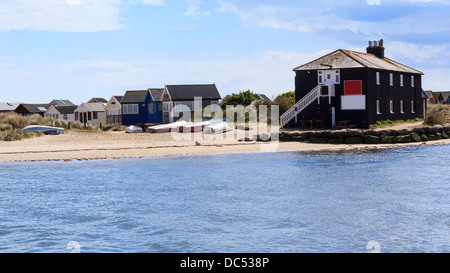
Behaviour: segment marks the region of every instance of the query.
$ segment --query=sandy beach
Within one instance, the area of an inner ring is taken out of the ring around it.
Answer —
[[[19,161],[61,161],[130,158],[135,158],[169,156],[184,156],[206,154],[275,152],[298,152],[321,151],[342,151],[360,149],[377,149],[409,146],[450,144],[450,139],[435,141],[430,141],[426,143],[386,144],[372,145],[363,144],[347,145],[317,144],[301,142],[271,142],[239,141],[235,139],[227,139],[221,135],[207,136],[197,135],[195,139],[193,134],[174,135],[170,133],[152,134],[147,133],[135,134],[127,134],[123,132],[108,132],[90,133],[70,131],[62,135],[50,135],[13,142],[0,142],[0,162]]]

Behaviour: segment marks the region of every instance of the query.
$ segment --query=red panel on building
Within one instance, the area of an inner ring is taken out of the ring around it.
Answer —
[[[344,95],[362,95],[362,81],[358,80],[354,81],[345,81],[344,86]]]

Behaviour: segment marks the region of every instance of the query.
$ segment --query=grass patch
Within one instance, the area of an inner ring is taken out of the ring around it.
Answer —
[[[41,132],[35,132],[23,131],[19,129],[13,129],[15,130],[10,130],[0,131],[0,141],[15,141],[29,138],[42,136],[45,135]]]
[[[404,120],[400,120],[392,121],[388,119],[383,121],[378,121],[374,124],[372,124],[370,125],[370,129],[382,128],[387,127],[393,126],[398,124],[413,123],[424,121],[421,119],[415,118],[417,119]]]

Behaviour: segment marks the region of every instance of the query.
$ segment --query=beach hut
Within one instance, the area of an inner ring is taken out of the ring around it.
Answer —
[[[86,103],[105,103],[105,104],[109,102],[105,99],[103,98],[92,98]]]
[[[23,104],[19,104],[15,110],[15,112],[19,114],[20,115],[29,115],[38,114],[42,116],[44,116],[44,114],[50,106],[50,104],[25,104],[21,103]]]
[[[107,124],[114,125],[121,124],[122,122],[122,116],[121,101],[123,97],[124,96],[112,96],[108,102],[105,107],[106,114]]]
[[[187,107],[189,108],[191,112],[201,109],[211,105],[219,105],[219,101],[221,100],[221,96],[215,84],[195,84],[193,85],[166,85],[162,96],[163,104],[163,123],[169,123],[174,122],[182,117],[181,111]],[[194,98],[201,98],[201,105]]]
[[[75,110],[79,107],[75,105],[71,106],[60,106],[50,105],[50,106],[44,114],[45,117],[50,117],[55,120],[74,121],[75,119]]]
[[[378,121],[387,120],[406,120],[424,117],[424,101],[422,97],[422,72],[385,57],[385,50],[382,40],[369,43],[365,53],[340,49],[293,69],[295,73],[295,88],[296,104],[280,117],[280,126],[310,124],[314,127],[321,128],[325,127],[332,128],[336,126],[343,127],[352,127],[367,128]]]
[[[75,121],[79,121],[81,123],[91,125],[105,125],[106,123],[106,114],[105,107],[103,103],[82,103],[76,108],[74,112],[75,114]]]
[[[0,105],[0,113],[14,112],[16,109],[21,103],[17,103],[5,102],[6,103],[1,102]]]
[[[121,102],[122,106],[122,124],[127,125],[146,125],[157,124],[162,123],[163,119],[162,108],[162,99],[163,89],[155,88],[150,88],[146,90],[127,91],[123,97]]]

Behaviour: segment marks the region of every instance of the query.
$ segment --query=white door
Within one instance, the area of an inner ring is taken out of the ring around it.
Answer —
[[[340,71],[338,70],[320,70],[322,71],[318,71],[318,83],[322,85],[331,85],[340,84]]]

